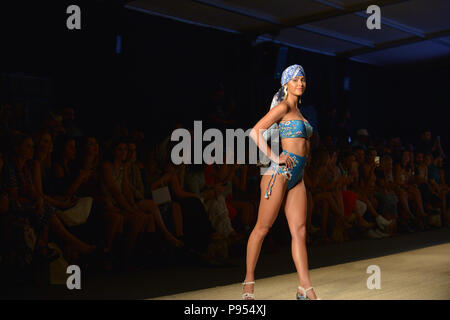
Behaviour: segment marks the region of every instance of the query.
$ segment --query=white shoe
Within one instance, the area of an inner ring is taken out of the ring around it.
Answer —
[[[255,294],[253,293],[248,293],[246,292],[242,294],[242,300],[255,300]],[[244,287],[244,285],[255,284],[255,281],[247,282],[244,281],[242,284]]]
[[[379,237],[389,237],[389,234],[385,233],[379,229],[376,229],[375,232],[379,235],[381,236]]]
[[[385,219],[382,215],[379,214],[376,218],[376,221],[381,230],[385,231],[389,229],[389,227],[391,224],[393,220],[389,220]]]
[[[299,300],[312,300],[307,297],[307,291],[314,289],[313,287],[307,288],[309,289],[304,289],[303,287],[299,286],[298,285],[298,289],[302,291],[303,293],[303,295],[301,294],[297,291],[296,295],[296,299]],[[318,298],[316,294],[317,300],[321,300],[321,298]]]
[[[368,237],[373,239],[378,238],[382,238],[382,236],[380,235],[372,229],[368,230],[366,234]]]

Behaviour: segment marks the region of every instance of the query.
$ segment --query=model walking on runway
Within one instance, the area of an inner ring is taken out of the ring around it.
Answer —
[[[246,276],[243,285],[243,299],[255,299],[254,288],[255,281],[254,272],[263,241],[274,222],[282,205],[283,205],[292,238],[292,254],[298,275],[300,285],[295,296],[299,300],[312,300],[317,298],[312,287],[309,275],[306,245],[305,241],[306,227],[307,202],[305,185],[302,179],[307,158],[310,151],[310,144],[309,139],[312,135],[313,128],[303,116],[298,107],[301,97],[305,90],[306,82],[304,70],[300,65],[292,65],[285,69],[282,75],[280,90],[275,94],[270,111],[252,128],[250,135],[257,145],[271,160],[271,164],[267,173],[261,179],[261,196],[257,222],[248,239],[246,262]],[[283,151],[280,156],[272,152],[265,139],[263,132],[269,128],[276,128],[279,123],[279,131]]]

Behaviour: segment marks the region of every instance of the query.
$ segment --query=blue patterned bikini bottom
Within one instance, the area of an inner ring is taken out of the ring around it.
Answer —
[[[290,152],[285,150],[283,150],[282,154],[289,154],[293,160],[293,168],[289,169],[284,165],[278,165],[271,161],[270,169],[274,171],[268,184],[265,195],[265,198],[268,199],[271,193],[272,188],[275,182],[276,178],[279,172],[288,179],[287,190],[289,190],[297,184],[302,178],[304,174],[304,169],[306,165],[307,157],[309,156],[301,156]]]

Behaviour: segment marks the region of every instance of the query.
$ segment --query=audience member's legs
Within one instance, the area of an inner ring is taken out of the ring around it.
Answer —
[[[423,203],[421,195],[419,190],[417,187],[409,186],[408,192],[408,196],[412,198],[419,214],[420,216],[425,217],[427,216],[425,212],[423,207]]]
[[[144,231],[148,226],[148,222],[147,218],[144,214],[136,213],[124,213],[124,241],[122,250],[122,257],[125,268],[130,265],[130,259],[137,240],[140,233]]]
[[[88,254],[93,252],[97,248],[93,245],[90,245],[84,242],[73,235],[67,230],[56,215],[53,215],[50,220],[51,229],[55,232],[57,236],[67,244],[72,246],[76,248],[80,253],[84,254]]]
[[[184,235],[183,226],[183,219],[181,207],[179,203],[177,202],[173,202],[172,207],[172,217],[174,225],[175,232],[175,236],[177,237],[181,237]]]
[[[150,199],[146,199],[139,201],[137,204],[140,209],[147,214],[153,215],[154,219],[155,219],[156,225],[163,233],[166,239],[170,241],[175,246],[179,247],[183,246],[183,243],[171,234],[169,230],[167,228],[161,216],[159,209],[154,201]]]
[[[105,212],[103,215],[104,220],[105,224],[104,226],[105,228],[105,252],[109,252],[112,248],[113,242],[117,235],[123,232],[124,217],[120,214],[111,212]]]

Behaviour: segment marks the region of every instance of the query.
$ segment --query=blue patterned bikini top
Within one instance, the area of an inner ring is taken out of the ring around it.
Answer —
[[[281,139],[286,138],[299,138],[297,137],[307,138],[307,139],[311,137],[313,133],[313,128],[308,121],[297,119],[290,120],[279,122],[280,134]]]

